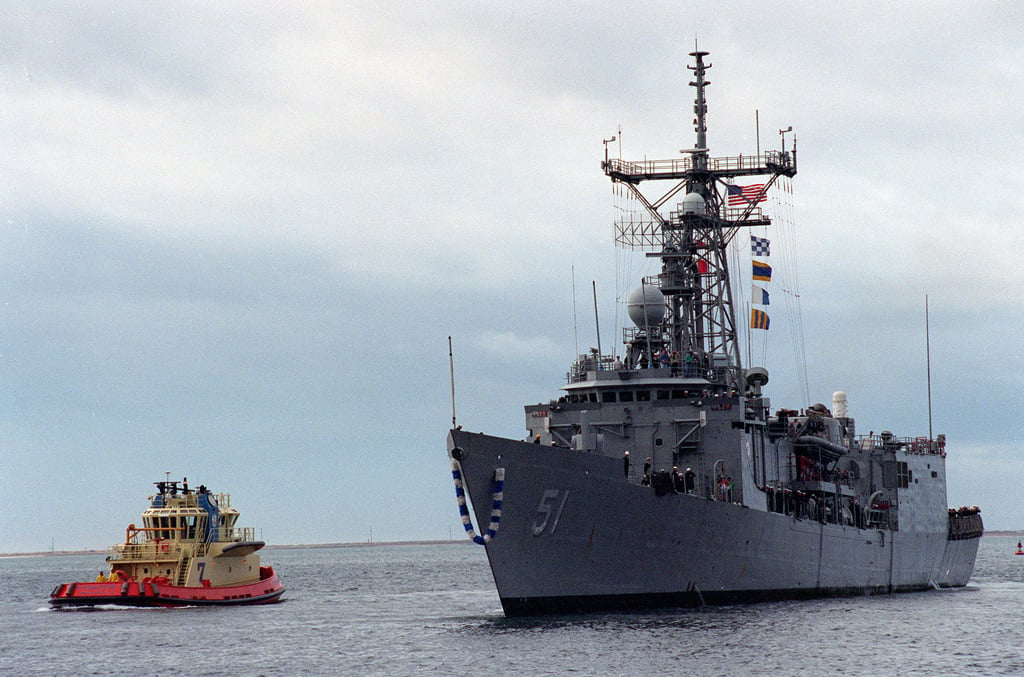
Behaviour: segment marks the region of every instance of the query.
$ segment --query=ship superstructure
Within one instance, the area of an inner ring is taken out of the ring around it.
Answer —
[[[616,607],[657,606],[785,597],[885,592],[965,585],[972,571],[982,524],[977,508],[946,508],[945,437],[899,437],[887,431],[858,435],[842,391],[834,394],[831,408],[819,403],[799,409],[774,408],[764,393],[769,371],[761,367],[744,368],[740,358],[734,275],[729,266],[729,244],[743,230],[772,223],[759,207],[772,184],[796,175],[796,147],[713,159],[707,148],[706,52],[692,52],[696,145],[673,160],[604,159],[603,172],[644,207],[644,217],[621,220],[616,226],[617,241],[661,260],[661,273],[642,280],[627,302],[635,326],[624,331],[624,359],[594,350],[574,361],[561,398],[526,408],[527,441],[504,439],[453,429],[447,443],[459,489],[470,495],[478,522],[492,524],[484,541],[503,607],[510,614]],[[669,185],[657,198],[647,196],[640,187]],[[754,189],[734,183],[740,177],[759,177]],[[758,327],[759,315],[752,311],[751,327]]]

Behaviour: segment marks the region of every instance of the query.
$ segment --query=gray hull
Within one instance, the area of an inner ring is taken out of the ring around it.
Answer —
[[[796,147],[711,158],[707,144],[706,51],[691,51],[695,146],[668,160],[610,158],[607,149],[601,167],[623,200],[617,204],[615,243],[661,261],[657,273],[641,275],[624,303],[633,327],[623,327],[620,353],[605,353],[599,344],[573,360],[559,398],[523,407],[529,443],[452,430],[448,443],[458,493],[470,497],[503,607],[509,615],[611,608],[637,608],[800,597],[871,594],[965,585],[972,572],[983,525],[978,506],[947,507],[945,434],[905,437],[886,430],[859,435],[844,391],[833,392],[831,409],[819,402],[800,408],[771,406],[768,369],[741,361],[744,346],[738,331],[750,319],[745,352],[750,356],[756,333],[770,329],[768,284],[772,278],[771,241],[763,230],[773,222],[761,208],[773,186],[784,187],[797,172]],[[749,279],[737,253],[750,251]],[[750,298],[749,311],[739,312],[739,300]],[[467,508],[462,502],[464,524],[472,531]],[[838,352],[831,360],[839,364],[848,357]]]
[[[504,488],[498,532],[485,546],[504,612],[511,615],[607,609],[698,605],[772,599],[873,594],[965,585],[972,574],[979,539],[977,535],[955,541],[949,530],[928,531],[871,529],[794,517],[727,502],[674,492],[659,496],[652,488],[625,481],[621,461],[606,456],[453,430],[448,439],[449,452],[459,463],[477,525],[482,528],[490,522],[496,469],[504,468]]]

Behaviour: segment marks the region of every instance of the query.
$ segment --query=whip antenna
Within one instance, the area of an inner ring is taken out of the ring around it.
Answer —
[[[575,283],[574,264],[571,268],[572,292],[573,304],[574,332],[576,355],[579,355],[579,348],[578,331],[576,302]]]
[[[449,350],[450,377],[451,389],[452,417],[452,425],[453,429],[457,427],[456,422],[455,388],[454,369],[452,345],[452,337],[448,336]]]
[[[928,295],[926,293],[925,298],[926,341],[927,386],[928,408],[929,442],[933,439],[932,416],[932,403],[931,380],[930,357],[930,338],[929,315]]]

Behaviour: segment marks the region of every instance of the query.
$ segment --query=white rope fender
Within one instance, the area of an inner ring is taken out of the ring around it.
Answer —
[[[499,529],[502,510],[504,477],[505,469],[500,467],[495,469],[493,484],[492,506],[488,528],[483,536],[477,535],[473,528],[471,518],[466,502],[464,487],[459,462],[452,458],[452,473],[459,510],[465,531],[471,540],[480,545],[484,545],[495,538]]]

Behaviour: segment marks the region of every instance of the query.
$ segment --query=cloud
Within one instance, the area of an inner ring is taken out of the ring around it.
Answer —
[[[505,360],[517,361],[525,359],[534,360],[544,359],[555,354],[556,343],[546,336],[521,337],[512,332],[500,332],[488,330],[476,340],[477,348],[488,355]]]
[[[935,415],[952,443],[977,450],[951,471],[951,501],[960,475],[997,467],[1012,477],[1012,376],[1024,364],[1007,348],[1018,336],[1021,171],[1017,167],[1024,9],[1004,6],[891,7],[880,24],[876,7],[797,6],[787,16],[760,2],[729,2],[712,14],[691,3],[652,2],[624,11],[617,5],[379,3],[214,5],[169,2],[153,8],[102,2],[56,8],[18,3],[0,16],[0,149],[6,164],[0,199],[0,375],[5,449],[16,459],[0,488],[0,505],[20,531],[4,533],[3,549],[44,549],[51,538],[101,547],[135,516],[140,495],[168,469],[235,494],[272,541],[363,540],[373,519],[377,538],[444,536],[458,520],[450,502],[442,440],[449,417],[446,336],[455,337],[460,423],[499,434],[522,435],[522,404],[556,397],[571,359],[595,344],[588,281],[597,283],[604,352],[618,350],[624,296],[658,265],[613,249],[613,199],[599,165],[609,135],[626,158],[672,158],[693,141],[687,52],[696,44],[711,52],[709,137],[715,156],[752,152],[758,142],[754,111],[759,111],[761,148],[776,146],[779,128],[793,124],[800,149],[790,231],[777,222],[769,237],[792,238],[805,321],[791,333],[779,306],[764,351],[779,406],[802,406],[791,343],[805,340],[812,402],[846,389],[860,427],[923,428],[926,418],[922,347],[924,293],[931,299]],[[83,528],[33,510],[33,488],[48,485],[69,510],[110,478],[116,466],[117,495],[98,522]],[[424,506],[410,522],[374,509],[382,487],[420,497]],[[1019,503],[1009,491],[1004,504],[1007,525]],[[973,474],[961,501],[983,486]],[[307,519],[311,495],[324,519]]]

